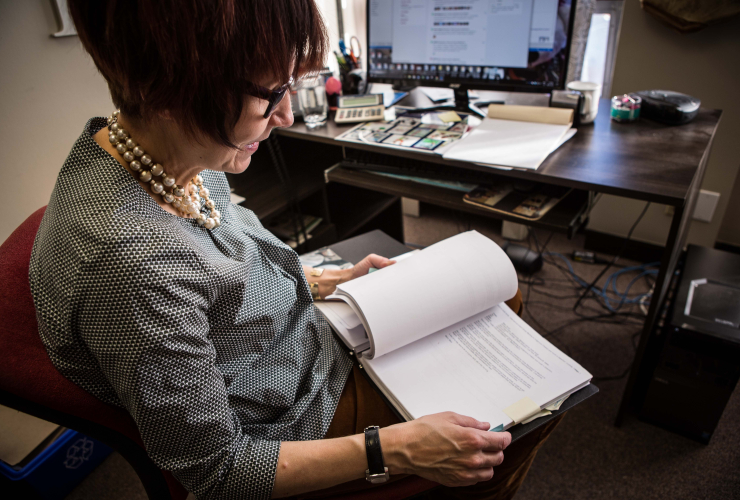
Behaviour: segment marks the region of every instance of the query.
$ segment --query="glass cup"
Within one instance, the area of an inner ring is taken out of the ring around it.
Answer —
[[[297,91],[298,101],[299,108],[303,116],[305,124],[308,129],[313,129],[325,125],[326,123],[328,111],[325,87],[321,77],[313,77],[303,81]]]

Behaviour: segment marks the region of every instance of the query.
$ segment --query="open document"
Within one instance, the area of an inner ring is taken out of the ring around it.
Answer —
[[[443,157],[447,159],[472,162],[487,165],[531,169],[537,169],[547,156],[574,134],[572,130],[573,110],[543,107],[492,104],[488,108],[488,114],[481,124],[466,137],[445,150]]]
[[[518,289],[516,273],[508,257],[496,243],[473,230],[437,243],[390,267],[338,286],[335,293],[321,309],[349,347],[357,352],[367,373],[399,413],[407,419],[444,411],[453,411],[489,422],[494,429],[504,429],[531,418],[589,383],[592,375],[539,335],[504,304]]]

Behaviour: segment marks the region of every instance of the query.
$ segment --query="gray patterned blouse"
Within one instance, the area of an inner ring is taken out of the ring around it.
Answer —
[[[128,172],[91,137],[107,124],[104,118],[91,118],[62,168],[35,242],[31,261],[30,278],[41,336],[52,361],[62,374],[103,401],[123,407],[134,417],[150,457],[162,468],[172,471],[184,486],[201,498],[270,498],[281,441],[319,439],[327,432],[352,363],[336,343],[326,322],[316,313],[302,268],[295,252],[263,228],[253,212],[230,203],[228,183],[223,173],[203,171],[204,183],[222,216],[222,226],[211,230],[163,211]]]

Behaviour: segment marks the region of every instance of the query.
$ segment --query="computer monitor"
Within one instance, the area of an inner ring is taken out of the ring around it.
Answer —
[[[397,87],[431,86],[453,88],[458,107],[467,107],[467,89],[531,92],[547,92],[565,88],[576,0],[367,0],[368,83],[392,83]]]

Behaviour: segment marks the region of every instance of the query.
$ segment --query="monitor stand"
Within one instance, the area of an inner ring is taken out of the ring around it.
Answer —
[[[416,112],[437,111],[453,111],[476,115],[482,118],[486,116],[485,112],[479,108],[493,104],[504,104],[503,100],[485,101],[478,101],[472,102],[469,98],[467,88],[454,88],[454,104],[445,104],[428,107],[422,107],[410,109],[408,111]]]

